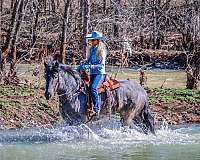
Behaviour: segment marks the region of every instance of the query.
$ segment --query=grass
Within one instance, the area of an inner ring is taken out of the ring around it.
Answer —
[[[146,86],[147,86],[150,88],[155,88],[160,87],[163,85],[164,88],[186,88],[186,75],[185,71],[169,70],[146,70],[145,73],[147,80]],[[36,81],[37,78],[32,76],[32,71],[36,65],[32,64],[22,64],[18,65],[17,73],[22,75],[19,77],[22,79],[27,79],[36,83],[37,79]],[[122,69],[121,69],[117,75],[116,79],[127,79],[127,78],[138,81],[139,82],[140,73],[136,70],[133,70],[124,68]],[[118,68],[116,67],[107,66],[107,73],[113,77],[117,71]],[[200,84],[198,87],[199,91],[200,89]],[[78,66],[72,66],[76,68]],[[25,73],[26,74],[21,74],[21,73]],[[41,70],[43,70],[42,67]],[[44,78],[43,81],[44,83]]]
[[[10,85],[4,86],[5,85],[0,85],[0,109],[2,108],[13,107],[17,107],[30,105],[34,105],[35,101],[32,100],[34,100],[35,90],[29,87],[23,86],[14,86]],[[43,99],[38,99],[39,103],[39,105],[47,105],[47,102]]]
[[[155,103],[156,102],[160,102],[169,103],[175,101],[188,102],[186,103],[200,104],[200,91],[198,90],[181,89],[169,88],[165,88],[163,89],[159,88],[156,88],[148,90],[148,92],[151,92],[149,99],[151,104]]]
[[[24,87],[19,86],[21,87],[13,86],[9,86],[11,85],[5,86],[1,85],[0,88],[0,96],[33,96],[34,94],[34,90],[29,88],[30,87],[22,86]]]
[[[154,88],[161,87],[163,84],[163,88],[186,88],[186,73],[183,71],[165,71],[159,70],[161,71],[147,70],[149,71],[145,71],[145,75],[147,78],[146,86],[149,88]],[[127,79],[127,78],[138,81],[139,82],[140,75],[138,71],[122,70],[117,75],[117,79]],[[109,70],[109,75],[113,75],[115,74],[110,71]],[[200,90],[200,85],[198,85],[198,90]]]

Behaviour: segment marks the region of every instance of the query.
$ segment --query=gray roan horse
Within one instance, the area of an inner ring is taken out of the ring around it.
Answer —
[[[85,88],[83,92],[80,88],[83,82],[78,72],[72,70],[69,66],[61,64],[56,61],[52,61],[45,62],[45,75],[46,81],[45,96],[47,100],[55,96],[55,93],[57,93],[59,97],[59,102],[60,112],[63,118],[68,125],[77,125],[85,122],[86,109],[88,92]],[[112,114],[119,113],[121,118],[122,126],[129,126],[133,122],[143,130],[143,132],[147,134],[148,132],[154,133],[154,119],[149,110],[148,103],[147,95],[144,89],[140,85],[135,82],[127,80],[123,80],[118,82],[120,82],[120,86],[118,89],[111,91],[109,98],[110,100],[109,102]],[[100,115],[105,115],[108,110],[108,99],[106,93],[102,93],[100,96],[101,102],[101,110]]]

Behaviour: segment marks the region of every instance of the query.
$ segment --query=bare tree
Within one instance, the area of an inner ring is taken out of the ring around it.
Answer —
[[[52,12],[55,12],[56,9],[55,4],[55,0],[51,0],[51,6]]]
[[[106,0],[103,0],[103,11],[105,15],[106,12]]]
[[[25,2],[24,0],[18,0],[20,1],[15,1],[15,2],[12,13],[11,22],[9,30],[7,33],[6,42],[4,46],[3,47],[3,53],[1,61],[1,70],[3,70],[3,67],[6,61],[8,54],[13,58],[13,62],[11,64],[11,70],[13,70],[14,64],[15,62],[14,57],[17,57],[13,55],[15,51],[15,45],[17,37],[17,36],[20,26],[23,14],[23,9]]]
[[[14,6],[16,0],[11,0],[10,10],[12,10]]]
[[[36,9],[36,13],[34,19],[33,28],[31,30],[31,36],[32,34],[31,38],[32,36],[31,43],[30,47],[33,48],[35,44],[36,40],[36,36],[37,38],[36,33],[36,32],[38,24],[38,20],[40,12],[40,10],[39,6],[37,6],[34,2],[33,4]]]
[[[127,58],[129,66],[138,65],[143,65],[144,62],[138,62],[141,58],[142,52],[149,52],[162,49],[168,52],[172,51],[185,53],[186,61],[182,61],[184,67],[187,68],[187,88],[195,88],[198,81],[199,73],[199,67],[198,63],[200,40],[200,23],[199,0],[182,0],[178,1],[166,0],[139,0],[135,1],[129,0],[104,0],[100,4],[98,0],[47,0],[11,0],[9,1],[1,0],[1,4],[4,4],[1,14],[1,30],[2,35],[5,39],[3,42],[2,53],[0,57],[1,65],[0,69],[3,70],[3,65],[8,57],[14,62],[16,59],[16,51],[20,57],[21,51],[26,53],[26,57],[35,58],[30,56],[40,57],[41,53],[45,57],[45,50],[49,43],[55,45],[53,49],[55,53],[60,53],[62,61],[68,63],[71,59],[70,55],[66,54],[67,47],[72,48],[75,61],[79,63],[82,58],[85,58],[86,46],[85,37],[90,30],[97,30],[103,32],[108,38],[108,46],[112,53],[109,58],[109,63],[116,64],[121,63],[123,54],[128,48],[123,44],[128,43],[133,52],[141,54],[139,58],[133,56],[137,54],[129,54]],[[177,50],[176,46],[177,39],[175,35],[179,35]],[[32,54],[29,50],[34,47]],[[28,8],[25,15],[24,9]]]
[[[82,43],[83,47],[82,52],[83,55],[82,56],[84,60],[86,57],[86,46],[87,48],[86,40],[85,38],[88,33],[89,29],[90,15],[90,0],[83,0],[84,2],[84,10],[83,14],[84,12],[83,17],[84,17],[83,22],[83,38]]]
[[[2,20],[1,16],[2,18],[3,4],[3,0],[0,0],[0,44],[1,46],[3,42],[2,41],[2,34],[1,29],[2,27],[1,18]],[[2,48],[0,48],[0,62],[2,61]],[[2,67],[0,63],[0,82],[1,81],[2,73],[1,69]]]
[[[116,23],[118,18],[119,13],[120,1],[122,0],[115,0],[113,1],[114,7],[114,15],[115,21]],[[119,37],[119,26],[115,23],[113,25],[113,33],[114,37]]]
[[[68,18],[70,17],[68,17],[70,2],[71,2],[70,0],[66,0],[65,2],[64,17],[63,15],[62,28],[61,43],[60,50],[61,60],[64,64],[65,63],[65,59],[66,55],[65,56],[66,52],[66,39],[67,35],[68,23]]]

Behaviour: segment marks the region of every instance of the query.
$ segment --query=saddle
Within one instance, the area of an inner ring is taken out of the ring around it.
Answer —
[[[99,94],[105,92],[114,90],[120,87],[120,84],[117,80],[113,79],[107,75],[106,75],[104,80],[102,84],[97,88]],[[81,77],[84,82],[89,86],[90,82],[90,78],[88,73],[85,71],[84,70],[81,74]]]
[[[117,80],[110,78],[107,74],[103,82],[97,89],[97,90],[99,94],[104,93],[106,93],[107,98],[108,102],[108,107],[109,115],[111,115],[111,109],[109,92],[116,89],[120,87],[120,83]],[[93,111],[91,95],[90,96],[90,91],[88,97],[87,112],[88,122],[92,120],[95,114],[95,112]],[[84,82],[86,85],[88,90],[89,90],[90,78],[89,74],[85,71],[82,71],[81,74],[81,78]]]

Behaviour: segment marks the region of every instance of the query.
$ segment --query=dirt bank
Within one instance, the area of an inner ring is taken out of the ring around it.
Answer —
[[[156,121],[158,123],[164,120],[165,120],[170,124],[177,124],[196,123],[200,123],[200,91],[196,90],[180,89],[166,89],[154,88],[156,89],[148,90],[149,94],[150,106],[152,111],[155,115]]]
[[[26,86],[8,86],[0,85],[0,129],[5,129],[26,128],[36,126],[51,126],[57,123],[62,120],[59,113],[58,103],[54,100],[50,102],[46,101],[43,95],[43,90],[34,89]],[[147,90],[149,95],[150,108],[155,116],[156,123],[160,123],[161,121],[166,120],[170,124],[200,123],[200,91],[195,91],[183,89],[159,89],[155,89]]]
[[[36,126],[50,126],[57,123],[61,118],[59,115],[59,111],[56,100],[48,102],[44,99],[43,95],[43,91],[37,89],[29,88],[26,86],[6,86],[0,85],[0,129],[26,128]]]

